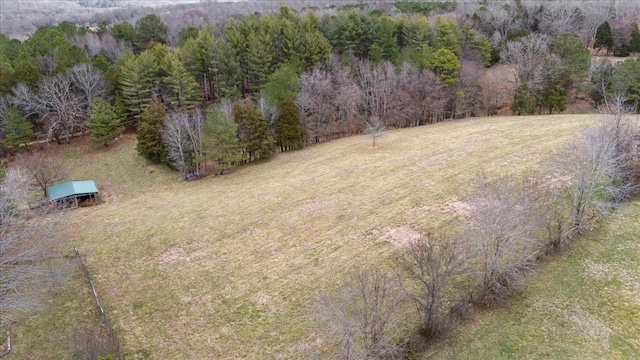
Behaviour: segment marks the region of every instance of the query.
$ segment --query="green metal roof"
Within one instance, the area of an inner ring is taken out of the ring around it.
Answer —
[[[49,187],[49,199],[53,201],[68,197],[77,196],[87,195],[91,195],[99,193],[99,192],[95,183],[93,180],[86,180],[84,181],[73,181]]]

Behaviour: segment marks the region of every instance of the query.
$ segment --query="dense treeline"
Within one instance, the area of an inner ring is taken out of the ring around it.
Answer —
[[[640,50],[640,34],[636,23],[617,19],[595,26],[593,17],[577,7],[506,2],[485,2],[471,12],[460,11],[456,2],[428,3],[417,2],[381,3],[375,9],[363,4],[345,7],[319,16],[313,11],[298,14],[284,5],[277,13],[230,18],[221,27],[201,21],[167,22],[153,13],[134,22],[104,23],[91,31],[66,21],[54,27],[41,28],[23,42],[0,35],[0,79],[2,134],[5,151],[15,150],[31,141],[35,132],[60,143],[88,130],[92,137],[91,143],[107,145],[128,124],[136,128],[139,138],[148,138],[137,145],[141,154],[150,160],[167,163],[186,174],[269,157],[276,149],[283,151],[362,132],[368,120],[374,118],[387,127],[417,126],[457,117],[490,115],[506,108],[517,114],[564,112],[566,105],[589,92],[596,106],[614,94],[626,93],[631,104],[639,99],[640,64],[633,59],[616,66],[592,62],[588,46],[621,54]],[[201,144],[213,141],[203,129],[209,125],[206,108],[213,105],[235,122],[240,154],[229,161],[209,157]],[[512,84],[498,86],[487,79],[487,69],[498,65],[490,71],[511,73]],[[505,104],[494,99],[500,91],[512,100]],[[145,114],[154,105],[153,116]]]

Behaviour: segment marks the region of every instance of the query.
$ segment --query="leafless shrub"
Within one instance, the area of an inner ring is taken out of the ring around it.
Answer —
[[[345,359],[390,359],[399,358],[400,350],[395,344],[394,338],[401,323],[397,313],[403,301],[403,294],[394,278],[386,274],[380,269],[358,270],[343,280],[335,291],[328,291],[319,296],[314,308],[314,315],[331,338],[335,347],[334,358]]]
[[[638,191],[639,163],[637,150],[638,130],[637,124],[628,115],[636,110],[626,106],[624,97],[619,96],[612,100],[607,102],[605,107],[601,107],[602,119],[597,126],[587,129],[583,135],[575,141],[568,153],[563,155],[563,159],[560,163],[573,180],[569,190],[572,219],[572,232],[581,233],[590,228],[590,221],[608,209],[615,203],[628,198]]]
[[[571,220],[562,200],[562,197],[554,193],[551,197],[550,205],[544,225],[546,238],[545,250],[547,254],[551,253],[561,248],[571,236],[572,234]]]
[[[443,334],[450,323],[450,314],[447,309],[454,303],[460,295],[456,289],[464,277],[462,276],[469,259],[467,248],[458,239],[448,236],[430,236],[421,237],[399,252],[394,260],[395,268],[400,278],[404,292],[413,301],[420,320],[420,334],[427,338]]]
[[[519,288],[523,274],[532,268],[536,253],[543,247],[543,241],[538,236],[537,231],[543,228],[548,208],[548,204],[537,178],[521,178],[511,175],[504,176],[494,180],[489,179],[485,174],[480,174],[476,179],[475,195],[468,200],[470,211],[470,221],[466,230],[466,238],[474,252],[479,280],[479,290],[475,297],[476,301],[489,305],[503,302],[507,297]]]
[[[627,104],[627,97],[619,95],[606,102],[606,107],[600,107],[601,116],[603,117],[602,126],[606,136],[613,143],[614,155],[614,171],[612,175],[611,183],[610,196],[614,202],[618,202],[628,199],[638,191],[640,183],[640,158],[638,152],[638,143],[640,131],[637,122],[629,115],[637,113],[636,106]]]

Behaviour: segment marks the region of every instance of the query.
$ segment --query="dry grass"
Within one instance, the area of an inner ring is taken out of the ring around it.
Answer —
[[[403,243],[396,237],[439,225],[464,212],[457,202],[479,169],[489,172],[520,171],[542,166],[551,153],[594,119],[589,116],[562,115],[545,117],[481,118],[388,132],[375,149],[367,136],[344,139],[277,156],[270,161],[241,168],[231,174],[185,183],[177,175],[145,163],[135,153],[133,139],[124,139],[110,151],[68,147],[57,156],[71,169],[70,178],[92,178],[103,191],[104,203],[97,207],[81,208],[64,214],[66,247],[81,247],[128,359],[283,358],[305,358],[323,344],[301,314],[319,288],[335,284],[343,271],[359,264],[381,263],[396,246],[380,239],[391,230],[393,242]]]

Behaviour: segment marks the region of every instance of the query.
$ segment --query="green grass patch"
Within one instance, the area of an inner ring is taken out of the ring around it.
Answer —
[[[463,323],[447,341],[437,345],[428,353],[435,358],[530,359],[534,358],[609,359],[640,359],[640,239],[640,199],[629,204],[625,204],[588,236],[578,239],[567,255],[560,255],[544,266],[541,272],[532,276],[524,293],[507,308],[479,313],[473,320]]]
[[[45,308],[41,312],[12,328],[12,352],[10,356],[19,359],[73,359],[72,341],[70,335],[74,328],[100,328],[101,321],[87,285],[74,259],[69,258],[56,261],[54,265],[60,268],[65,275],[64,279],[56,286],[56,290],[50,294],[49,299],[44,304]]]

